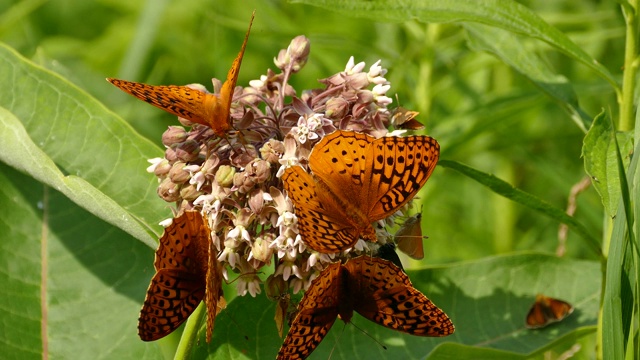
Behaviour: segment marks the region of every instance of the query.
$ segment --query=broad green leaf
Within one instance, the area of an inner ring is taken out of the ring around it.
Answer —
[[[580,223],[564,211],[533,195],[516,188],[493,175],[482,172],[455,161],[447,160],[439,160],[438,165],[455,170],[471,178],[488,187],[498,194],[530,208],[562,223],[567,224],[570,229],[576,231],[597,254],[601,253],[598,240]]]
[[[618,204],[620,200],[621,191],[617,159],[617,153],[613,135],[615,131],[608,116],[603,112],[595,118],[583,142],[582,156],[584,157],[585,170],[592,180],[594,187],[600,196],[605,209],[610,218],[614,216],[618,210]],[[628,166],[630,160],[629,155],[633,147],[633,134],[630,132],[617,132],[616,136],[625,167]]]
[[[128,212],[113,200],[79,177],[71,175],[66,176],[58,169],[53,161],[38,147],[33,143],[23,127],[21,122],[5,109],[0,107],[0,136],[3,140],[0,144],[0,160],[13,167],[30,175],[35,179],[61,192],[77,204],[104,220],[124,230],[133,236],[141,240],[151,247],[155,247],[157,241],[149,235],[146,229],[130,216]]]
[[[435,352],[429,359],[450,359],[451,349],[440,354],[439,345],[450,347],[465,345],[457,350],[461,354],[470,354],[458,358],[474,358],[474,346],[479,354],[490,354],[499,358],[520,358],[534,354],[560,342],[575,341],[575,332],[594,333],[600,295],[600,266],[599,262],[564,259],[538,254],[522,254],[489,258],[478,261],[408,272],[413,284],[450,316],[456,327],[455,334],[444,338],[425,338],[402,334],[373,323],[356,314],[351,321],[386,346],[387,351],[355,327],[338,321],[309,359],[327,359],[335,345],[332,359],[361,359],[384,358],[422,359]],[[195,346],[194,359],[238,359],[275,358],[282,341],[278,336],[274,322],[275,304],[260,294],[257,298],[245,297],[236,298],[217,318],[212,342],[207,346],[204,340],[204,330],[200,335],[200,344]],[[525,317],[538,292],[568,301],[576,307],[574,313],[561,322],[539,330],[530,330],[524,327]]]
[[[595,71],[600,76],[611,84],[614,89],[618,90],[617,82],[606,68],[590,56],[581,48],[574,43],[562,32],[547,23],[535,13],[523,5],[511,0],[379,0],[291,0],[292,3],[303,3],[345,13],[351,16],[365,17],[378,21],[391,21],[398,22],[416,19],[425,22],[475,22],[501,28],[508,31],[542,40]]]
[[[457,359],[490,360],[499,360],[503,359],[514,360],[546,360],[550,358],[547,353],[549,351],[556,351],[559,349],[566,351],[570,349],[587,336],[593,336],[595,330],[593,326],[586,326],[578,329],[560,337],[547,347],[533,353],[527,354],[518,354],[511,352],[481,347],[450,343],[446,343],[438,346],[428,358],[431,360],[440,359],[444,360]],[[584,353],[588,354],[586,358],[591,359],[592,349],[582,349]],[[571,359],[581,359],[575,356]]]
[[[535,53],[525,48],[521,37],[498,28],[474,23],[467,23],[463,25],[470,35],[469,43],[474,49],[491,52],[520,73],[529,79],[567,111],[578,126],[585,132],[589,126],[591,119],[579,106],[577,97],[571,85],[566,77],[555,73],[549,67],[548,63],[544,61]]]
[[[70,201],[64,196],[30,177],[0,163],[0,225],[0,281],[4,293],[0,300],[0,316],[3,320],[0,335],[0,351],[4,358],[25,359],[92,359],[96,358],[131,359],[159,359],[158,345],[142,342],[138,339],[136,326],[139,311],[148,282],[153,272],[153,253],[148,247],[117,228],[93,216]]]
[[[67,178],[67,187],[87,189],[89,184],[125,209],[131,216],[147,228],[148,233],[153,226],[156,236],[161,228],[155,224],[170,214],[166,206],[156,195],[157,182],[153,175],[146,173],[147,159],[162,156],[162,150],[134,132],[128,124],[108,110],[104,106],[74,85],[47,70],[35,65],[4,45],[0,45],[0,99],[0,106],[5,108],[22,123],[20,128],[11,120],[3,121],[2,136],[22,136],[17,141],[24,141],[27,135],[31,140],[21,149],[27,153],[16,152],[2,155],[10,158],[12,164],[40,159],[46,156],[66,175],[72,175],[78,178]],[[37,168],[37,164],[16,165],[24,171]],[[35,154],[34,145],[41,150],[42,154]],[[52,170],[50,162],[47,166],[48,171]],[[97,192],[93,190],[91,196],[95,197]],[[126,222],[121,221],[124,230]],[[79,204],[87,208],[87,204]]]

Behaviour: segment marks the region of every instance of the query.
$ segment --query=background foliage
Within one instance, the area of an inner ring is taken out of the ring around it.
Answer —
[[[634,351],[622,333],[602,344],[596,333],[599,309],[605,305],[599,328],[628,330],[632,312],[637,306],[635,251],[629,251],[627,217],[633,222],[635,193],[632,132],[618,134],[622,162],[630,177],[628,201],[623,203],[613,134],[620,126],[624,102],[619,85],[625,61],[625,21],[619,3],[594,1],[394,1],[396,11],[376,11],[392,4],[386,1],[271,1],[165,0],[145,1],[0,0],[0,79],[0,205],[0,284],[7,294],[0,299],[0,352],[14,358],[172,358],[179,334],[154,343],[142,343],[136,336],[137,313],[153,270],[153,249],[162,229],[157,223],[172,213],[155,194],[156,179],[145,172],[146,159],[162,155],[160,134],[177,119],[117,90],[103,79],[108,76],[155,84],[209,83],[211,77],[224,77],[241,44],[253,8],[257,12],[238,82],[244,86],[274,66],[271,59],[297,35],[304,34],[311,40],[311,56],[305,69],[291,80],[297,91],[319,87],[316,81],[343,69],[350,55],[370,65],[380,58],[401,106],[419,111],[427,133],[440,141],[443,160],[421,193],[426,259],[408,262],[415,285],[449,314],[456,325],[456,334],[446,339],[425,339],[399,335],[355,318],[356,323],[389,348],[386,352],[352,326],[336,326],[312,358],[326,358],[335,344],[334,358],[390,358],[401,355],[411,358],[537,358],[558,356],[577,344],[576,358],[615,357],[616,351]],[[208,347],[202,342],[194,349],[194,358],[274,358],[280,343],[272,321],[274,305],[262,295],[257,298],[236,298],[218,319],[214,339]],[[571,301],[578,309],[566,321],[544,330],[525,330],[524,317],[537,292]],[[577,196],[577,209],[566,242],[566,255],[557,259],[559,215],[566,208],[572,187],[586,177],[585,164],[596,184]],[[486,174],[493,174],[529,196],[514,196],[509,187]],[[597,249],[599,241],[610,262],[604,262]],[[602,292],[604,277],[613,297]],[[475,177],[461,163],[481,171]],[[233,297],[233,284],[224,292]]]

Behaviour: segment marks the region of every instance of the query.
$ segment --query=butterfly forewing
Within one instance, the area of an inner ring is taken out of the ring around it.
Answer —
[[[205,93],[199,90],[183,86],[170,85],[166,86],[157,86],[123,80],[108,78],[107,80],[122,90],[152,105],[172,114],[203,125],[210,126],[207,117],[212,110],[208,108],[212,106],[215,108],[219,105],[215,95]],[[207,105],[209,106],[205,106],[205,98]]]
[[[365,176],[369,179],[369,196],[366,210],[371,222],[385,218],[394,213],[414,197],[430,176],[438,160],[439,152],[439,145],[433,138],[426,136],[390,137],[381,138],[373,141],[368,157],[369,161],[367,168],[370,172]]]
[[[294,319],[276,359],[304,359],[318,346],[330,329],[337,317],[340,292],[339,276],[341,269],[339,263],[334,263],[325,269],[312,283],[298,306],[298,312]]]
[[[227,77],[221,88],[220,95],[221,103],[219,113],[214,113],[213,116],[229,116],[233,95],[236,85],[242,61],[252,24],[254,19],[255,11],[253,11],[248,30],[246,34],[240,51],[234,61],[232,66],[228,72]]]
[[[454,333],[454,327],[448,316],[419,291],[413,287],[407,275],[399,268],[390,262],[379,258],[359,257],[348,262],[344,265],[349,273],[349,289],[354,299],[354,310],[368,319],[388,328],[418,336],[441,337]]]

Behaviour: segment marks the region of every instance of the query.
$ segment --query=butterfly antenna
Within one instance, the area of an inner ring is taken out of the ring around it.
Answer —
[[[255,271],[251,271],[253,272],[249,272],[241,274],[237,277],[234,279],[230,281],[226,281],[225,279],[225,283],[228,285],[232,284],[236,281],[245,276],[261,274],[263,272]]]
[[[351,322],[352,325],[357,329],[370,338],[385,350],[387,350],[387,347],[363,329],[357,326],[355,323]]]
[[[249,341],[249,337],[244,330],[240,325],[235,319],[233,315],[233,312],[229,311],[224,312],[229,319],[237,328],[240,333],[244,335],[241,335],[244,337],[246,341]]]
[[[398,236],[393,236],[396,238],[422,238],[424,240],[429,239],[429,236],[424,236],[408,235],[400,235]]]
[[[330,353],[328,357],[328,360],[330,360],[335,349],[339,341],[339,340],[342,336],[343,335],[346,328],[346,323],[344,323],[343,326],[342,331],[341,331],[339,336],[336,339]]]

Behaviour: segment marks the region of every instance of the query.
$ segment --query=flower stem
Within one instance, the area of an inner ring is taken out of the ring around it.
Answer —
[[[206,313],[206,308],[203,301],[201,302],[194,312],[189,317],[187,321],[181,338],[173,360],[178,360],[189,359],[192,352],[193,347],[197,340],[198,331],[202,326]]]
[[[622,93],[619,99],[620,113],[617,130],[622,131],[628,131],[634,128],[635,111],[634,104],[634,92],[636,85],[636,75],[639,63],[638,60],[638,37],[640,26],[638,19],[638,0],[629,0],[627,3],[623,2],[622,8],[626,24],[626,30],[625,53],[623,77],[622,89]]]

